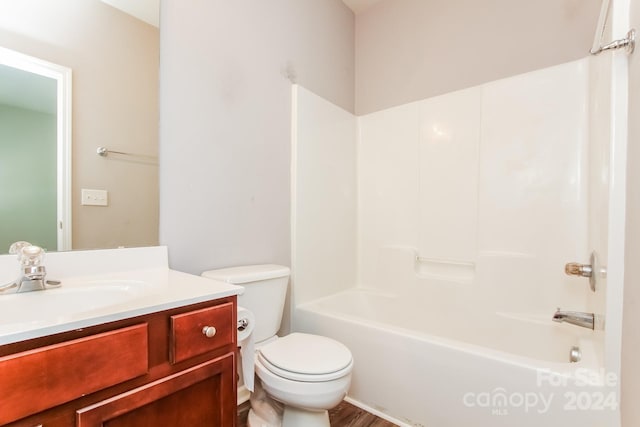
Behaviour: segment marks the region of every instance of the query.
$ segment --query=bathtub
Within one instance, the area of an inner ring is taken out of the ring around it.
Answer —
[[[601,369],[602,334],[581,328],[552,322],[550,316],[518,313],[495,313],[464,311],[464,319],[457,315],[461,308],[451,309],[450,305],[408,296],[404,297],[362,289],[352,289],[296,307],[293,314],[295,330],[328,336],[343,342],[352,350],[355,363],[349,401],[401,426],[450,427],[497,427],[501,426],[536,427],[609,426],[617,424],[618,408],[616,391],[617,381]],[[582,356],[579,362],[570,364],[570,353],[573,347],[579,347]]]

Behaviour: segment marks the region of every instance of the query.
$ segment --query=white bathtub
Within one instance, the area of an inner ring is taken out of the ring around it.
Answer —
[[[598,348],[603,344],[600,333],[569,325],[555,324],[548,316],[511,313],[482,313],[463,308],[417,298],[402,298],[361,289],[354,289],[301,305],[294,311],[294,324],[296,330],[328,336],[345,343],[352,351],[355,361],[352,386],[348,394],[352,402],[400,425],[435,427],[492,427],[496,426],[539,427],[577,427],[614,425],[618,415],[614,378],[609,378],[599,367],[602,363]],[[582,353],[582,361],[569,364],[569,354],[573,346],[578,346]]]

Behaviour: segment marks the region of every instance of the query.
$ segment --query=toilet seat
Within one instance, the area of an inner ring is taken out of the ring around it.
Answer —
[[[299,333],[293,333],[260,348],[257,353],[257,360],[270,372],[283,378],[295,381],[312,382],[319,382],[330,381],[347,375],[352,371],[353,361],[350,351],[342,344],[332,339],[321,336]]]
[[[302,374],[285,370],[277,367],[273,365],[266,360],[258,353],[258,360],[266,370],[284,379],[303,382],[324,382],[338,379],[347,375],[351,372],[354,363],[352,362],[344,368],[336,372],[324,374]]]

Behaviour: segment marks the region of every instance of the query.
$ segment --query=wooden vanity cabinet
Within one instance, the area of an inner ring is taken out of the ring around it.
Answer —
[[[76,427],[207,426],[234,427],[236,423],[236,296],[206,302],[46,337],[0,346],[0,426],[20,427]]]

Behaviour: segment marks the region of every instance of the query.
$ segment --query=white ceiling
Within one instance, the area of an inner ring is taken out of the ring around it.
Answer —
[[[147,23],[156,27],[159,27],[159,0],[102,0],[103,2],[108,4]]]
[[[355,14],[359,14],[375,4],[382,0],[342,0],[346,5],[353,10]]]
[[[101,0],[104,2],[137,18],[154,26],[159,27],[159,0]],[[382,0],[342,0],[348,7],[352,9],[355,14],[359,14]]]

